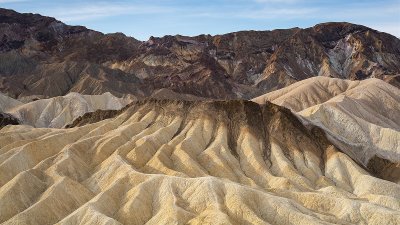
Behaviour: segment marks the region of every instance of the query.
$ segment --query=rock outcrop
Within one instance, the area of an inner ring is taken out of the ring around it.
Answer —
[[[147,100],[135,103],[115,117],[79,127],[64,129],[34,128],[22,125],[8,126],[0,130],[0,213],[0,222],[6,224],[89,224],[95,222],[99,224],[140,224],[179,223],[202,224],[345,224],[349,223],[370,224],[400,224],[400,188],[398,184],[375,177],[373,172],[361,166],[331,144],[319,128],[308,129],[287,109],[268,103],[262,106],[252,102],[241,101],[204,102],[161,100]]]

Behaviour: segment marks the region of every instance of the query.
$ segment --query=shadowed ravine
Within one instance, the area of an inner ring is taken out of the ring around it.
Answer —
[[[230,101],[196,102],[165,100],[146,100],[135,103],[111,116],[116,116],[99,122],[87,116],[102,112],[89,113],[74,123],[81,126],[66,129],[34,128],[26,126],[8,126],[0,130],[0,224],[90,224],[157,224],[161,223],[220,224],[316,224],[339,223],[400,224],[400,187],[395,183],[380,179],[358,164],[331,144],[319,129],[306,129],[288,109],[268,103],[262,106],[249,101]],[[107,115],[98,117],[103,120]]]

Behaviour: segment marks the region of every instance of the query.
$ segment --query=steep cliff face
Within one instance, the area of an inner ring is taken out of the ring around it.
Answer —
[[[263,106],[245,101],[198,102],[163,100],[147,100],[137,102],[109,119],[69,129],[40,129],[24,126],[8,126],[0,130],[0,220],[6,224],[24,223],[37,224],[68,224],[96,222],[102,224],[188,223],[241,224],[267,223],[274,224],[362,223],[376,223],[395,224],[400,222],[399,205],[400,189],[397,184],[374,177],[374,173],[360,166],[330,143],[319,129],[308,130],[289,110],[269,103]]]
[[[20,14],[10,10],[0,9],[0,31],[3,35],[0,42],[0,90],[15,98],[32,95],[42,95],[48,97],[63,95],[71,91],[87,94],[101,94],[108,91],[115,95],[133,94],[139,97],[150,96],[153,92],[163,88],[169,89],[175,92],[217,99],[248,98],[287,86],[297,81],[318,75],[357,80],[373,77],[398,85],[398,76],[400,69],[400,41],[394,36],[376,31],[363,26],[346,23],[331,23],[321,24],[305,29],[294,28],[285,30],[263,31],[244,31],[215,36],[203,35],[192,37],[178,36],[153,37],[144,43],[122,34],[104,34],[78,26],[68,26],[54,19],[34,14]]]

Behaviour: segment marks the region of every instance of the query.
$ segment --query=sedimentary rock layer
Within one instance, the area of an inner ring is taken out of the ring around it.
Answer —
[[[34,128],[22,125],[8,126],[0,130],[0,213],[0,223],[11,224],[133,224],[185,223],[194,224],[346,224],[350,223],[367,224],[400,224],[400,188],[398,184],[374,177],[373,171],[364,168],[333,146],[320,129],[308,129],[288,110],[270,103],[262,106],[252,102],[242,101],[210,102],[194,102],[163,100],[149,100],[135,103],[115,117],[79,127],[67,129]]]
[[[400,90],[378,79],[369,79],[361,81],[352,81],[321,77],[315,77],[294,84],[286,88],[272,92],[254,99],[255,102],[262,103],[270,101],[274,103],[288,108],[295,112],[302,120],[304,124],[312,124],[323,129],[332,142],[351,157],[364,165],[372,168],[376,162],[380,165],[376,171],[380,171],[384,177],[399,182],[400,176],[399,164],[400,160]]]

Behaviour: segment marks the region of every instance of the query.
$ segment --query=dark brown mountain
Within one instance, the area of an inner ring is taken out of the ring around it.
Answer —
[[[115,95],[132,94],[140,97],[147,96],[160,89],[166,88],[175,92],[218,99],[250,98],[263,93],[281,88],[300,80],[318,75],[357,80],[373,77],[380,78],[398,87],[400,80],[400,40],[394,36],[362,26],[346,23],[327,23],[304,29],[296,28],[283,30],[263,31],[245,31],[213,36],[203,35],[194,37],[174,36],[167,36],[160,38],[151,37],[148,41],[142,42],[120,33],[112,34],[104,34],[78,26],[68,26],[55,19],[35,14],[21,14],[11,10],[0,9],[0,91],[17,98],[32,95],[47,97],[62,95],[72,91],[88,94],[99,94],[108,91]]]

